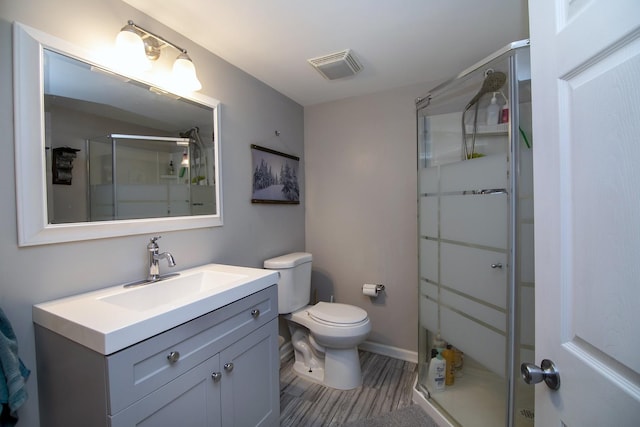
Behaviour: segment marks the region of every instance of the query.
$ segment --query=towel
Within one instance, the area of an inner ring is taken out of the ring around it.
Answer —
[[[25,366],[18,356],[18,345],[16,337],[10,323],[2,309],[0,307],[0,421],[1,425],[8,425],[9,420],[16,422],[10,418],[16,418],[16,412],[21,405],[25,402],[28,396],[25,388],[25,384],[30,372]],[[9,408],[9,414],[4,413],[6,408]]]

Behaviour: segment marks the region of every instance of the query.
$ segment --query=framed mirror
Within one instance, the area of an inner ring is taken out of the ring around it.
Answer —
[[[153,84],[117,73],[85,52],[66,42],[19,23],[14,23],[14,90],[17,210],[19,246],[24,246],[216,226],[222,225],[218,124],[221,106],[217,100],[198,94],[178,95]]]

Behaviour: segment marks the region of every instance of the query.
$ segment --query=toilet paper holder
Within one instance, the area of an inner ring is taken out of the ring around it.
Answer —
[[[381,292],[385,290],[385,286],[382,284],[365,284],[362,286],[362,290],[365,295],[372,296],[376,296]]]

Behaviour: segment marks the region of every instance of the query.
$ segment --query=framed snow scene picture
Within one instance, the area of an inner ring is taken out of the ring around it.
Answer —
[[[295,204],[300,204],[300,195],[298,177],[299,157],[282,153],[271,149],[255,145],[251,145],[253,172],[252,203]]]

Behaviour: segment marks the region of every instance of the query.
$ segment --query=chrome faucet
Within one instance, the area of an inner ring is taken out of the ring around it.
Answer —
[[[176,264],[173,256],[168,252],[158,253],[159,247],[157,241],[161,236],[150,238],[150,242],[147,246],[148,254],[148,261],[149,273],[147,278],[147,282],[154,282],[160,280],[159,263],[159,259],[166,259],[169,267],[174,267]]]

